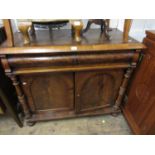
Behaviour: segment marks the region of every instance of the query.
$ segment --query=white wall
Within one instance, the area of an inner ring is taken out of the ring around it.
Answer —
[[[137,40],[141,42],[145,36],[145,32],[146,30],[150,30],[154,29],[155,31],[155,19],[134,19],[132,23],[132,24],[131,28],[130,33],[129,35]],[[123,30],[123,28],[124,20],[118,20],[118,26],[117,28],[121,30]],[[116,21],[115,20],[111,20],[111,26],[112,26],[116,25]]]

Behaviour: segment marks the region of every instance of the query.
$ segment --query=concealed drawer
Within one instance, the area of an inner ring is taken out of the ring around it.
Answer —
[[[52,67],[61,66],[70,66],[78,64],[76,62],[76,57],[77,56],[69,54],[71,55],[45,55],[47,56],[41,55],[20,55],[12,56],[8,57],[8,61],[11,67],[16,68],[24,68],[41,67],[47,67],[54,66]]]
[[[83,53],[77,55],[76,58],[78,60],[76,60],[79,65],[86,64],[98,64],[111,63],[115,63],[120,62],[118,63],[125,62],[131,62],[133,59],[135,53],[133,52],[116,52],[114,53],[97,53],[99,54],[93,53],[90,54],[86,53],[83,54]]]
[[[33,73],[52,72],[63,72],[91,70],[111,69],[122,68],[126,68],[130,67],[131,63],[135,62],[136,63],[138,59],[139,55],[139,53],[138,52],[130,51],[118,51],[104,52],[106,51],[100,52],[86,52],[82,51],[84,52],[74,52],[51,54],[45,54],[47,55],[41,54],[35,54],[31,55],[26,54],[22,55],[19,54],[11,55],[7,57],[9,65],[14,73],[15,74],[26,74]]]
[[[46,55],[48,56],[40,55],[17,55],[8,57],[8,61],[11,66],[12,67],[19,68],[38,67],[57,66],[67,66],[83,64],[100,64],[116,62],[129,62],[133,60],[135,54],[137,54],[138,53],[130,52],[114,52],[116,53],[111,52],[111,53],[80,53],[61,55]]]

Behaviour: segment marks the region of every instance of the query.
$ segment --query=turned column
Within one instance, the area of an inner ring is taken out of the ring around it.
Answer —
[[[120,110],[119,109],[119,108],[122,102],[123,98],[125,94],[126,89],[128,85],[128,83],[134,69],[135,68],[130,67],[132,68],[128,68],[124,76],[124,78],[119,91],[119,94],[116,100],[114,107],[114,111]]]
[[[31,117],[31,113],[30,113],[28,105],[25,98],[24,94],[20,85],[20,82],[16,79],[18,78],[14,75],[8,75],[12,81],[14,86],[15,87],[18,98],[19,101],[23,109],[25,116],[26,120],[27,119]]]
[[[115,115],[119,109],[122,102],[124,98],[128,84],[132,74],[134,70],[135,69],[139,59],[140,54],[140,50],[136,50],[133,56],[132,61],[129,68],[128,67],[124,76],[124,78],[121,85],[119,91],[117,99],[116,97],[115,105],[113,106],[114,110],[113,114]]]

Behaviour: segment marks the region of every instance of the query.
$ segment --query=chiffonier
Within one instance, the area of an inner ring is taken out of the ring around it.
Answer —
[[[60,29],[62,30],[54,30],[50,33],[45,30],[37,30],[35,36],[31,36],[31,41],[30,45],[24,46],[22,41],[22,37],[20,33],[14,34],[14,47],[6,47],[4,44],[0,51],[1,60],[7,76],[11,79],[14,86],[15,87],[19,102],[24,112],[28,124],[31,125],[38,121],[67,118],[84,116],[88,116],[104,114],[111,114],[115,115],[120,112],[120,106],[123,100],[124,95],[130,79],[139,59],[140,53],[145,47],[143,44],[138,42],[131,38],[126,41],[123,40],[123,33],[117,29],[113,29],[110,33],[111,38],[109,41],[101,34],[99,29],[90,29],[89,32],[83,35],[81,42],[77,43],[72,39],[70,30]]]

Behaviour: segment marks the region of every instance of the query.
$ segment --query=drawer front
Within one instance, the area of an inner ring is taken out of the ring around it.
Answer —
[[[101,64],[112,63],[116,63],[131,62],[133,60],[134,54],[133,52],[121,52],[119,53],[97,53],[99,54],[93,53],[89,54],[85,53],[78,54],[76,57],[78,65],[91,64]]]
[[[58,55],[53,55],[49,54],[43,55],[36,54],[30,55],[12,55],[7,57],[9,65],[16,75],[17,74],[23,74],[36,73],[47,72],[76,71],[92,70],[101,69],[109,69],[122,68],[126,68],[130,67],[131,63],[137,61],[140,53],[136,53],[132,51],[118,51],[116,52],[82,52],[70,53],[64,54],[62,53]]]
[[[39,55],[32,55],[32,56],[30,55],[26,56],[28,55],[24,55],[20,56],[22,55],[12,56],[8,57],[8,61],[11,66],[11,67],[16,68],[24,68],[41,67],[48,67],[52,66],[55,67],[75,65],[76,64],[76,60],[75,56],[70,54],[71,55],[45,55],[47,56]]]

